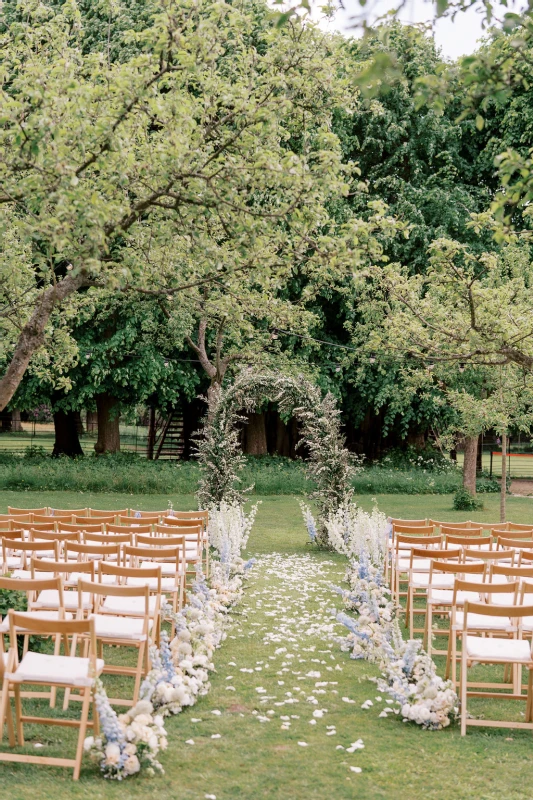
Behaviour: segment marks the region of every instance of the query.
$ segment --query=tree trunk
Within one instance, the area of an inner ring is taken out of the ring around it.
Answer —
[[[76,421],[76,412],[70,411],[58,411],[53,414],[55,433],[55,441],[52,456],[57,457],[63,455],[71,457],[83,456],[83,451],[80,443]]]
[[[502,457],[501,478],[500,501],[500,522],[506,522],[506,511],[507,471],[507,434],[503,433],[501,437],[501,447]]]
[[[112,453],[120,452],[119,413],[113,413],[117,403],[116,398],[106,392],[96,396],[98,429],[98,437],[94,449],[97,454]]]
[[[464,454],[463,477],[463,487],[473,495],[476,495],[476,472],[477,458],[478,436],[467,437],[464,439]]]
[[[11,413],[11,432],[22,432],[23,430],[21,420],[21,414],[19,410],[13,410]]]
[[[246,443],[245,452],[250,455],[265,455],[267,452],[267,445],[265,421],[265,417],[264,413],[248,413],[248,423],[246,427]]]
[[[21,331],[12,358],[6,371],[0,380],[0,410],[4,409],[13,396],[21,381],[32,356],[44,342],[45,330],[54,307],[59,304],[68,296],[74,293],[83,286],[91,285],[85,274],[80,273],[74,276],[67,276],[56,284],[49,287],[42,292],[36,302],[34,310],[29,320]]]
[[[75,411],[73,412],[75,420],[76,428],[79,437],[85,433],[83,422],[80,411]]]
[[[156,425],[156,415],[155,406],[151,405],[149,411],[149,425],[147,447],[147,460],[154,460],[154,450],[156,430],[155,423]]]

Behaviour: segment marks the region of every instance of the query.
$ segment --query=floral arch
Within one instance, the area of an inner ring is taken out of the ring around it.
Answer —
[[[294,415],[302,425],[302,440],[309,450],[309,459],[306,463],[307,475],[316,487],[309,497],[316,502],[318,513],[317,539],[320,544],[326,541],[325,520],[350,503],[353,492],[352,478],[356,471],[355,459],[347,449],[341,431],[339,410],[331,392],[323,395],[318,386],[301,375],[282,375],[269,370],[258,371],[248,368],[238,374],[233,383],[211,395],[204,429],[197,446],[202,473],[198,494],[202,507],[219,507],[221,503],[242,503],[247,489],[242,487],[240,475],[245,461],[239,442],[238,423],[242,420],[241,411],[253,412],[264,400],[277,403],[281,414],[287,416]]]

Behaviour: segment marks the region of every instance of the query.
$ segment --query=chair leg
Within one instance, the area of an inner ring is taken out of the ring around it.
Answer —
[[[52,685],[50,695],[50,708],[55,708],[56,701],[57,695],[57,687],[53,686]],[[61,639],[61,635],[54,636],[54,656],[58,656],[60,653]]]
[[[145,642],[140,642],[139,649],[135,679],[133,698],[133,704],[135,705],[138,701],[142,675],[143,669],[143,664],[145,653],[148,649]]]
[[[18,740],[18,744],[22,747],[25,743],[24,738],[22,718],[22,710],[20,690],[20,686],[17,682],[14,686],[15,708],[16,735]]]
[[[16,743],[14,732],[10,701],[9,700],[9,683],[4,678],[0,703],[0,743],[3,739],[3,735],[4,723],[7,723],[9,744],[13,748]]]
[[[466,649],[464,646],[461,659],[460,686],[461,718],[461,736],[466,736],[467,704],[467,658]]]
[[[88,717],[91,700],[91,688],[85,687],[84,692],[81,717],[80,722],[77,749],[73,777],[74,781],[79,779],[84,748],[84,743],[87,726]]]
[[[431,656],[432,646],[432,603],[427,603],[426,623],[424,635],[423,646],[427,652],[428,656]]]
[[[528,681],[527,702],[525,720],[528,722],[533,722],[533,669],[529,667],[528,674]]]

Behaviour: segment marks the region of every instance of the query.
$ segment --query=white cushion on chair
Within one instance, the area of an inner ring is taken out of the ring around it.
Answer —
[[[466,648],[468,656],[474,659],[492,659],[506,661],[516,661],[527,662],[531,661],[531,646],[530,642],[524,640],[488,638],[466,636]]]
[[[161,566],[162,575],[169,575],[173,576],[183,574],[181,570],[176,574],[176,566],[175,562],[163,562],[143,561],[140,565],[140,569],[152,569],[156,566]],[[128,579],[128,583],[131,580],[139,580],[137,579]],[[143,583],[138,585],[144,585],[144,580]]]
[[[145,641],[147,637],[143,632],[144,620],[140,618],[134,618],[121,616],[103,615],[91,615],[95,622],[95,626],[96,636],[102,638],[116,638],[133,639],[137,641]],[[149,619],[149,630],[152,628],[153,620]]]
[[[453,590],[431,589],[428,598],[428,602],[435,604],[441,603],[451,605],[453,601]],[[456,598],[458,604],[463,604],[467,600],[474,602],[480,602],[480,598],[478,592],[459,591]]]
[[[79,686],[91,686],[94,679],[88,676],[89,659],[80,657],[58,656],[29,651],[24,657],[14,673],[9,674],[9,680],[17,682],[26,682],[31,683],[36,681],[50,684],[63,683]],[[97,659],[96,668],[98,676],[103,670],[105,662],[101,659]]]
[[[32,605],[33,608],[46,607],[48,608],[59,607],[59,598],[57,590],[42,590]],[[71,610],[76,610],[79,602],[78,592],[70,591],[72,592],[65,591],[63,594],[65,608]],[[91,594],[84,592],[82,596],[83,609],[88,610],[92,609]]]
[[[434,573],[431,587],[444,589],[446,587],[450,587],[453,589],[455,577],[454,575],[443,574],[435,575]],[[415,573],[410,583],[415,588],[429,588],[429,580],[430,576],[429,573]]]
[[[107,596],[101,608],[107,612],[112,612],[116,614],[122,614],[139,616],[143,616],[145,612],[145,601],[143,597],[131,597]],[[157,596],[149,596],[149,613],[154,614],[157,601]],[[163,596],[161,599],[163,603]]]
[[[152,590],[156,590],[158,585],[158,578],[150,578],[144,579],[140,577],[129,577],[127,580],[127,586],[147,586]],[[176,579],[173,577],[161,578],[161,587],[162,591],[172,592],[179,588],[176,584]]]
[[[30,611],[28,612],[24,612],[30,614],[37,619],[43,620],[52,620],[57,621],[59,618],[59,611]],[[0,625],[0,633],[5,633],[9,632],[9,617],[6,615]],[[63,619],[68,620],[72,619],[72,614],[65,613]],[[23,630],[21,627],[19,630]]]
[[[500,631],[507,630],[511,628],[509,617],[490,616],[481,614],[469,613],[467,623],[469,629],[497,630]],[[464,612],[462,611],[456,611],[456,625],[463,629]]]

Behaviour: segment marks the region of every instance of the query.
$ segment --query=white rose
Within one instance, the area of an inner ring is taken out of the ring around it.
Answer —
[[[124,764],[124,771],[126,775],[132,775],[140,771],[140,764],[139,760],[136,755],[132,754],[133,755],[129,755]]]
[[[117,743],[111,742],[106,745],[105,750],[105,755],[106,763],[110,765],[118,764],[121,754],[120,747]]]

